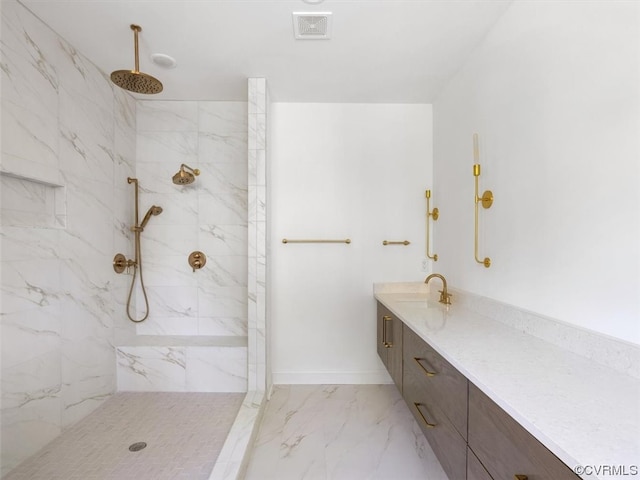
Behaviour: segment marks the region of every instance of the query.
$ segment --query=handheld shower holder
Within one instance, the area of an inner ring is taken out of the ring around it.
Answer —
[[[151,217],[161,214],[163,210],[161,206],[152,205],[147,212],[141,222],[139,222],[139,183],[137,178],[132,177],[128,177],[127,182],[135,187],[134,194],[135,204],[134,202],[135,224],[130,227],[134,235],[134,241],[135,255],[134,259],[127,259],[123,254],[118,253],[114,256],[113,265],[114,271],[118,274],[130,272],[131,267],[133,267],[133,272],[126,305],[126,315],[133,323],[140,323],[149,317],[149,303],[144,283],[143,275],[141,245],[140,238],[143,231]],[[137,318],[131,312],[131,301],[137,276],[139,276],[140,287],[144,300],[145,309],[142,318]]]

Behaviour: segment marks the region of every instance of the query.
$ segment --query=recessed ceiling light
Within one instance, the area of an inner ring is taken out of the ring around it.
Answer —
[[[168,55],[159,53],[155,53],[150,56],[153,63],[161,67],[166,69],[170,69],[175,68],[177,64],[176,60],[172,57]]]
[[[319,4],[323,2],[325,0],[301,0],[305,3],[310,4]]]

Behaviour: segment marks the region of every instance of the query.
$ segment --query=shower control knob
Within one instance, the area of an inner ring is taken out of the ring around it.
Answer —
[[[199,251],[194,251],[189,255],[188,260],[189,265],[191,266],[194,273],[197,269],[201,269],[206,263],[206,257],[204,253]]]
[[[119,253],[115,255],[113,262],[113,268],[115,272],[119,274],[124,272],[126,268],[127,269],[128,269],[128,265],[126,257],[123,254]]]

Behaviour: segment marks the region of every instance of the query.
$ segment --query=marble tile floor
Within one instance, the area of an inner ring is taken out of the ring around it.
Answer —
[[[449,480],[440,465],[396,387],[392,385],[296,385],[292,386],[276,386],[264,413],[245,475],[246,480]]]
[[[143,480],[177,479],[184,480],[208,479],[229,431],[244,398],[245,393],[159,393],[124,392],[115,394],[96,410],[10,472],[3,480],[126,480],[130,479]],[[148,447],[136,452],[129,451],[129,446],[137,442],[146,442]]]

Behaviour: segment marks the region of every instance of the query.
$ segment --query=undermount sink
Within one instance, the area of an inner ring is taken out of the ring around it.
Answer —
[[[429,303],[428,300],[425,299],[421,300],[413,300],[406,299],[408,300],[397,300],[395,301],[399,303],[410,304],[422,304],[426,305]]]
[[[406,299],[408,300],[397,300],[396,302],[403,305],[403,306],[410,307],[434,308],[439,308],[440,306],[436,301],[424,299],[420,300],[411,299],[413,300]]]
[[[404,313],[410,316],[415,321],[420,322],[427,331],[434,332],[440,330],[445,326],[449,312],[449,305],[444,305],[433,299],[397,299],[398,308],[403,309]]]

